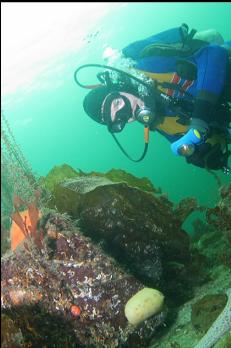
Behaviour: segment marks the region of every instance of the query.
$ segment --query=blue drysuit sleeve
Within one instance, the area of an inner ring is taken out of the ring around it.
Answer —
[[[197,52],[194,56],[195,61],[197,66],[196,97],[194,106],[194,110],[192,116],[191,127],[197,129],[203,133],[208,131],[209,124],[213,121],[214,113],[213,114],[214,107],[219,97],[223,92],[226,80],[228,63],[228,51],[224,47],[215,45],[210,45],[203,48]]]
[[[228,59],[228,54],[226,49],[220,46],[214,45],[210,45],[201,49],[195,54],[194,58],[196,62],[197,68],[197,91],[199,94],[198,96],[200,97],[200,92],[205,91],[214,94],[218,96],[222,93],[226,78]]]

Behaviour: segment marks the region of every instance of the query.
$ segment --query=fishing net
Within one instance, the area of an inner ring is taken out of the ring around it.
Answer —
[[[3,112],[1,112],[1,241],[4,246],[9,236],[9,230],[11,223],[11,215],[13,211],[13,197],[16,195],[27,202],[31,202],[34,198],[34,193],[37,186],[36,178],[29,163],[24,156],[19,146],[16,141],[9,124]]]

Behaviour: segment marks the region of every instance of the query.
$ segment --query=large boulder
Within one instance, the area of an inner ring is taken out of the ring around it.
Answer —
[[[183,221],[189,213],[195,209],[195,202],[191,200],[185,200],[177,207],[164,195],[150,185],[142,185],[142,189],[138,186],[139,179],[132,180],[123,179],[122,175],[116,180],[115,174],[112,181],[108,176],[99,174],[85,175],[81,174],[81,176],[59,182],[52,191],[52,198],[49,203],[51,207],[56,207],[60,213],[67,213],[77,221],[83,232],[93,240],[100,243],[104,250],[115,258],[118,262],[147,286],[160,287],[173,298],[177,291],[177,296],[179,303],[191,294],[192,282],[189,278],[191,263],[190,243],[188,235],[181,227]]]

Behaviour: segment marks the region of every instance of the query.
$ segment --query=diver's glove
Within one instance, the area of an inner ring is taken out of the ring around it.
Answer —
[[[187,133],[178,140],[171,144],[171,149],[172,151],[175,155],[190,156],[194,153],[195,149],[195,145],[200,144],[202,139],[201,134],[195,129],[191,128]]]
[[[179,139],[178,140],[171,144],[171,149],[175,156],[186,156],[186,157],[190,156],[194,153],[195,149],[195,145],[199,145],[204,143],[207,138],[208,130],[207,124],[204,122],[198,119],[198,120],[194,119],[188,132]]]
[[[209,129],[207,123],[199,119],[193,119],[191,123],[191,126],[187,133],[179,139],[171,144],[171,148],[172,152],[176,155],[181,155],[186,157],[190,156],[194,153],[195,149],[195,145],[199,145],[205,142]]]

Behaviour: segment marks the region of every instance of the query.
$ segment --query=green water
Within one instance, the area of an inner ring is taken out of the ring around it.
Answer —
[[[183,158],[177,158],[172,154],[168,141],[156,133],[151,134],[148,154],[141,163],[132,163],[124,156],[105,127],[94,122],[83,113],[82,102],[86,92],[75,84],[73,74],[76,68],[82,64],[89,63],[104,63],[102,55],[106,46],[120,49],[133,41],[138,40],[167,29],[186,23],[199,31],[211,28],[217,29],[223,36],[225,40],[231,39],[230,23],[231,3],[199,3],[120,3],[98,3],[99,13],[102,6],[107,11],[93,20],[95,8],[91,10],[91,4],[76,3],[70,21],[70,35],[62,35],[62,27],[65,17],[54,24],[54,31],[59,30],[54,42],[50,41],[49,50],[53,44],[60,48],[65,45],[70,36],[74,38],[74,30],[78,30],[78,8],[87,6],[87,11],[79,24],[83,22],[86,28],[84,34],[76,38],[70,49],[60,50],[50,58],[43,61],[44,67],[31,81],[26,80],[12,92],[3,93],[2,108],[10,123],[15,136],[31,166],[38,175],[46,175],[53,166],[66,163],[85,172],[96,171],[104,172],[114,168],[123,169],[139,177],[148,177],[156,187],[160,187],[168,194],[170,199],[177,202],[184,197],[191,196],[196,197],[201,204],[212,206],[217,200],[217,184],[213,176],[204,170],[187,164]],[[138,124],[130,124],[118,137],[125,148],[133,157],[139,157],[143,150],[143,127]],[[15,54],[15,63],[19,72],[27,74],[31,68],[32,76],[39,63],[40,50],[36,51],[39,41],[34,42],[30,40],[26,46],[21,47],[22,58]],[[9,17],[7,28],[4,32],[4,12],[2,41],[6,42],[9,29],[16,36],[19,29],[14,23],[14,17]],[[58,3],[47,4],[43,3],[44,14],[48,22],[53,20]],[[27,65],[30,60],[30,54],[24,59],[22,54],[27,52],[28,45],[31,52],[38,54],[38,62],[34,65]],[[20,11],[20,23],[28,23],[27,34],[33,26],[33,20],[29,21],[28,13]],[[83,76],[86,82],[94,81],[93,71],[89,71]],[[11,70],[8,66],[12,81],[17,81],[14,63]],[[219,172],[218,174],[223,183],[230,181],[230,177]],[[46,40],[52,33],[52,29],[41,36],[40,40]],[[9,11],[13,8],[14,4],[6,5]],[[61,4],[67,9],[72,3]],[[5,73],[3,83],[9,76]],[[10,59],[14,62],[14,51]],[[75,25],[71,26],[71,19]]]

